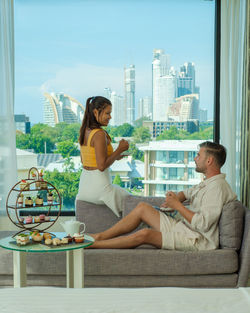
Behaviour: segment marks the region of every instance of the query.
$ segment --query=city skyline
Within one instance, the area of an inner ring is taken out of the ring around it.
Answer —
[[[25,1],[15,0],[15,7],[16,22],[15,26],[16,48],[16,89],[15,114],[25,114],[30,116],[31,123],[42,122],[43,92],[63,92],[69,94],[84,105],[87,97],[103,93],[104,88],[109,87],[119,95],[124,95],[124,67],[134,63],[136,70],[136,106],[140,99],[152,95],[152,77],[151,79],[153,49],[164,49],[171,57],[171,64],[178,71],[185,62],[194,62],[196,67],[196,81],[201,90],[201,98],[200,107],[208,109],[208,117],[212,119],[213,107],[213,56],[214,2],[199,0],[157,1],[153,3],[149,1],[135,1],[118,1],[71,1],[70,5],[65,1],[46,1]],[[81,11],[86,13],[81,19]],[[203,25],[202,31],[197,25]],[[127,18],[130,13],[130,24]],[[46,22],[42,17],[46,15]],[[171,30],[169,25],[174,25]],[[95,19],[91,19],[94,13]],[[105,15],[105,21],[101,18]],[[182,8],[178,7],[181,3]]]

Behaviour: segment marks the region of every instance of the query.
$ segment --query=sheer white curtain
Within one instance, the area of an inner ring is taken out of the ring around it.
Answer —
[[[14,33],[13,0],[0,0],[0,213],[5,211],[5,206],[6,198],[11,187],[17,181],[16,147],[15,136],[14,109]]]
[[[226,163],[222,170],[227,176],[227,180],[233,189],[239,196],[240,192],[239,184],[240,147],[240,134],[241,119],[240,121],[242,106],[243,80],[243,71],[245,70],[244,59],[244,39],[246,27],[246,8],[247,0],[221,0],[221,79],[220,102],[220,130],[221,142],[227,149],[228,154]]]

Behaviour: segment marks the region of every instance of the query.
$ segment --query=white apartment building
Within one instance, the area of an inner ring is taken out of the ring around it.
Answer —
[[[124,114],[123,115],[124,109],[124,97],[119,95],[117,95],[114,91],[111,93],[110,100],[112,104],[112,115],[111,113],[112,118],[110,121],[110,125],[114,126],[118,126],[121,125],[126,122]]]
[[[138,118],[145,117],[152,119],[152,98],[148,96],[146,96],[144,97],[139,99],[138,114]]]
[[[194,158],[196,155],[199,148],[198,145],[204,141],[202,140],[165,140],[161,141],[152,141],[148,144],[139,148],[140,150],[144,151],[144,163],[145,167],[144,174],[144,196],[165,196],[166,192],[170,190],[176,192],[189,188],[199,183],[203,179],[203,175],[195,171],[195,165]]]

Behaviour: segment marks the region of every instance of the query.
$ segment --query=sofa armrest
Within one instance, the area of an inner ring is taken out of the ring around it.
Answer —
[[[238,280],[237,287],[246,287],[249,278],[250,270],[250,210],[246,208],[245,218],[244,225],[244,230],[242,242],[240,251],[239,252],[239,264],[240,262],[239,271],[239,276]]]

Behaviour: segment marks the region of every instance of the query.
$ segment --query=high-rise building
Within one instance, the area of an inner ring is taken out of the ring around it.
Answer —
[[[185,95],[175,99],[175,102],[174,102],[169,106],[167,114],[168,120],[172,121],[176,121],[180,122],[185,121],[192,119],[194,119],[198,120],[199,118],[199,95],[197,94],[189,94]]]
[[[152,119],[152,98],[150,96],[146,96],[144,97],[139,99],[139,106],[138,118],[145,117]]]
[[[25,134],[30,133],[30,124],[29,117],[23,114],[15,114],[14,117],[16,128],[16,130],[20,131]]]
[[[68,95],[61,93],[44,93],[45,98],[44,105],[44,123],[49,125],[53,127],[58,123],[62,122],[71,123],[81,123],[83,118],[84,112],[84,108],[82,104],[77,100]]]
[[[176,96],[176,77],[172,68],[170,71],[170,56],[165,54],[163,49],[154,49],[153,53],[152,72],[152,92],[153,98],[153,120],[166,121],[167,117],[167,113],[168,107],[171,103],[173,103]]]
[[[120,95],[117,95],[116,92],[111,90],[111,88],[104,88],[104,91],[103,96],[110,100],[112,104],[112,112],[111,114],[112,118],[110,121],[110,125],[113,126],[118,126],[123,124],[126,123],[125,104],[124,97]]]
[[[181,66],[177,80],[177,93],[178,97],[189,94],[198,93],[199,95],[199,87],[196,87],[195,76],[195,64],[190,62],[186,63],[185,62],[183,66]]]
[[[118,95],[113,91],[112,93],[111,91],[111,95],[110,99],[112,104],[112,115],[111,113],[112,118],[110,121],[110,125],[113,126],[117,126],[121,125],[126,122],[126,121],[123,114],[121,112],[125,111],[124,110],[124,97],[119,95]]]
[[[135,120],[135,66],[131,64],[128,68],[124,67],[124,74],[125,94],[125,99],[126,117],[126,122],[132,125]]]
[[[199,117],[200,121],[201,122],[207,122],[208,118],[207,117],[208,110],[203,108],[204,109],[200,109],[200,119]]]

